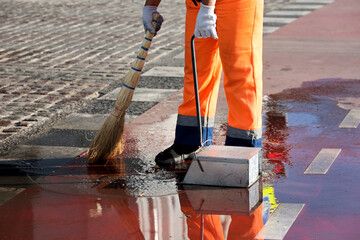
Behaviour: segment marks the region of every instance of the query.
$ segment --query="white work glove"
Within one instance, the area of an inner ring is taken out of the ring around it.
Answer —
[[[217,17],[214,12],[215,6],[208,6],[201,3],[200,9],[197,16],[194,34],[196,38],[206,38],[211,37],[215,39],[219,39],[218,38],[216,30],[216,23]]]
[[[143,9],[143,23],[145,31],[146,33],[147,29],[151,34],[157,35],[155,34],[160,30],[163,20],[163,18],[159,13],[156,6],[144,6]],[[157,20],[156,28],[154,29],[152,22],[153,20],[152,14],[155,13],[156,13],[160,15],[158,19]]]

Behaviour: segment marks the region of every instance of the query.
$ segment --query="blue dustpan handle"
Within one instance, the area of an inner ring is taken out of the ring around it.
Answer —
[[[196,67],[195,48],[195,43],[194,45],[195,36],[193,35],[191,39],[191,50],[192,62],[193,72],[194,86],[195,94],[196,106],[198,125],[198,129],[200,141],[200,146],[204,145],[203,144],[202,139],[202,131],[201,114],[200,109],[199,92],[198,88],[197,71]]]

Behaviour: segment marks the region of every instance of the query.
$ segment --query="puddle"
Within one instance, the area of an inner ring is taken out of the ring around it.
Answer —
[[[308,127],[310,126],[315,127],[319,127],[319,121],[318,117],[308,113],[303,112],[301,113],[287,113],[287,122],[288,122],[287,126],[290,127]]]
[[[334,240],[343,235],[351,238],[359,233],[357,229],[352,227],[358,218],[360,206],[354,199],[359,199],[360,193],[356,188],[344,188],[349,182],[355,186],[360,165],[354,161],[359,155],[358,148],[354,147],[359,135],[359,129],[345,132],[337,127],[346,111],[337,106],[337,93],[343,100],[355,92],[358,82],[350,80],[341,85],[339,80],[324,80],[305,84],[302,88],[289,90],[269,97],[264,108],[263,145],[263,178],[248,189],[192,186],[180,184],[190,163],[186,162],[174,168],[160,169],[154,166],[153,156],[157,149],[149,147],[157,133],[151,130],[146,136],[141,135],[138,139],[133,135],[129,137],[123,159],[118,158],[115,165],[87,165],[83,155],[66,163],[55,159],[44,164],[29,161],[27,166],[19,164],[20,168],[5,169],[5,165],[0,166],[2,172],[7,172],[9,177],[17,178],[22,175],[32,180],[31,186],[0,206],[0,224],[3,234],[10,239],[22,238],[27,235],[31,239],[48,239],[51,235],[63,239],[82,238],[87,235],[94,239],[126,239],[212,239],[253,239],[266,223],[279,204],[284,203],[303,203],[305,207],[288,234],[286,239],[317,237],[333,229]],[[324,147],[345,148],[326,176],[304,176],[303,171],[319,150]],[[62,141],[72,134],[82,139],[89,133],[77,131],[63,132],[51,132],[52,139],[56,139],[55,133],[61,135]],[[218,129],[215,135],[220,137],[213,142],[223,143],[227,124],[217,123]],[[49,141],[45,138],[37,144],[45,145]]]

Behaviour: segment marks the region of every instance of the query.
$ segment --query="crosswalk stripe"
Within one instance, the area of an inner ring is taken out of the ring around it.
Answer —
[[[174,58],[173,58],[175,63],[181,65],[185,64],[184,63],[185,53],[184,51],[174,56]]]
[[[263,33],[264,35],[269,34],[273,32],[274,32],[280,28],[281,27],[274,27],[268,26],[264,26],[263,31]]]
[[[264,26],[282,26],[286,24],[288,24],[292,22],[298,18],[292,18],[276,17],[268,17],[266,16],[263,18]]]
[[[276,10],[278,11],[273,11],[266,14],[266,17],[273,17],[290,18],[297,18],[308,14],[312,11],[282,11]]]
[[[254,239],[266,239],[279,240],[284,238],[288,231],[291,227],[302,210],[305,205],[301,204],[281,203],[275,210],[265,225],[260,231]]]
[[[308,167],[304,172],[304,174],[326,174],[329,169],[340,153],[342,149],[321,149],[321,150]]]
[[[295,3],[306,4],[324,4],[322,5],[328,4],[334,2],[334,0],[295,0],[294,4]]]
[[[325,5],[310,5],[294,4],[290,4],[285,6],[280,9],[277,10],[280,11],[285,10],[292,11],[292,10],[299,11],[311,11],[315,10],[324,6]]]
[[[161,66],[157,66],[159,67],[154,67],[152,68],[148,71],[142,74],[142,76],[149,77],[147,76],[156,77],[183,77],[184,75],[184,68],[182,67],[177,67]]]
[[[360,122],[360,109],[351,109],[343,120],[339,126],[339,128],[357,128]]]

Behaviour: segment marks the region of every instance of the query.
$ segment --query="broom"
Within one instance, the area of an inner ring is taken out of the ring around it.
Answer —
[[[125,119],[125,113],[131,102],[134,90],[138,83],[143,66],[154,35],[147,30],[142,45],[138,53],[137,58],[131,66],[130,71],[126,74],[125,79],[116,100],[114,108],[98,133],[94,139],[89,149],[87,160],[90,165],[96,163],[100,160],[105,159],[110,160],[121,154],[124,148],[124,142],[123,135]],[[154,30],[156,27],[156,22],[160,15],[154,12],[153,17],[153,22]]]

